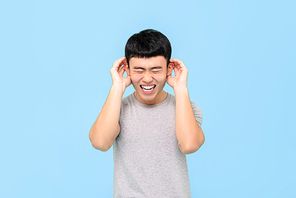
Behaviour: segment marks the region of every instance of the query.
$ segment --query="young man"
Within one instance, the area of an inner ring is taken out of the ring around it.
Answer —
[[[187,86],[187,78],[188,72],[183,62],[177,59],[171,59],[171,46],[169,40],[161,32],[149,29],[133,35],[127,42],[125,50],[125,57],[118,59],[114,64],[111,70],[111,74],[113,82],[109,95],[96,121],[90,130],[89,137],[93,147],[102,151],[108,151],[113,144],[114,160],[114,197],[191,197],[189,181],[186,158],[186,154],[192,153],[198,150],[205,140],[203,132],[200,127],[202,120],[202,112],[196,104],[190,101]],[[132,83],[136,92],[122,99],[124,91]],[[163,88],[166,82],[174,89],[175,96],[165,92]],[[171,76],[173,69],[176,76]],[[122,75],[127,72],[127,78]]]

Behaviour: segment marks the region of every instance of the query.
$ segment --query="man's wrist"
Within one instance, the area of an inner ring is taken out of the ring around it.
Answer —
[[[113,83],[112,87],[111,85],[111,90],[112,90],[116,92],[121,94],[122,96],[124,94],[125,90],[125,86],[121,83]]]
[[[175,86],[174,89],[175,96],[177,94],[181,94],[188,93],[188,89],[187,86]]]

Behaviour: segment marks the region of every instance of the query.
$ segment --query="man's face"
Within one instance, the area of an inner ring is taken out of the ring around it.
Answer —
[[[134,57],[129,60],[129,74],[131,78],[132,83],[135,89],[135,97],[142,103],[150,105],[159,103],[163,101],[166,97],[166,93],[163,89],[166,82],[167,72],[167,60],[162,56],[155,56],[157,57],[145,58],[136,58]]]

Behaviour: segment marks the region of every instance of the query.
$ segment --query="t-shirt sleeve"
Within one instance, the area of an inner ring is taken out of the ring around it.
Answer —
[[[203,125],[202,124],[203,118],[202,112],[199,106],[197,105],[193,102],[191,102],[191,104],[195,117],[196,120],[199,126]]]

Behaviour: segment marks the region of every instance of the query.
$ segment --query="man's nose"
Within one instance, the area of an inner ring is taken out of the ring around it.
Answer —
[[[151,74],[149,73],[151,72],[145,72],[143,77],[143,81],[146,83],[152,82],[153,79]]]

